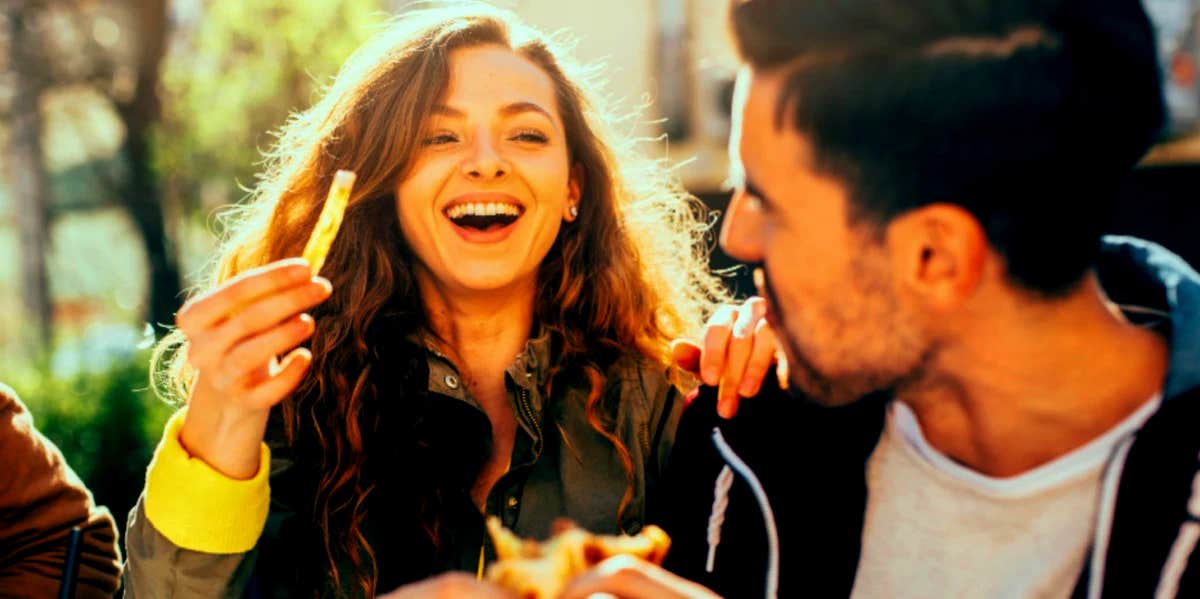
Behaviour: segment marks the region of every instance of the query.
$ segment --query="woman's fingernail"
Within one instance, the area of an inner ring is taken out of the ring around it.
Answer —
[[[718,415],[724,419],[728,419],[732,418],[731,409],[730,405],[728,401],[722,401],[718,403]]]

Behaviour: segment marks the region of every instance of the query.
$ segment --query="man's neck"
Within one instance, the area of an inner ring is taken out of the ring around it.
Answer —
[[[1016,476],[1059,457],[1102,435],[1154,396],[1161,388],[1168,362],[1166,341],[1154,332],[1131,325],[1105,298],[1096,279],[1091,276],[1067,298],[1050,302],[1021,299],[989,303],[970,318],[971,328],[955,336],[955,343],[945,345],[925,377],[896,394],[913,409],[931,446],[985,475],[1000,477]]]

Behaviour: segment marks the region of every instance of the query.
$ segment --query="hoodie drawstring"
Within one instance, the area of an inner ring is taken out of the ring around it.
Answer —
[[[1178,593],[1179,583],[1186,569],[1190,558],[1200,538],[1200,471],[1194,475],[1191,493],[1187,506],[1189,519],[1182,524],[1163,568],[1155,595],[1155,599],[1175,599]]]
[[[725,440],[719,428],[714,427],[712,437],[715,447],[731,469],[743,478],[750,487],[759,505],[764,521],[768,544],[768,560],[765,599],[777,599],[779,578],[779,543],[777,526],[774,515],[765,491],[756,475],[749,467],[732,449]],[[719,476],[717,493],[720,493],[720,478]],[[717,537],[720,534],[718,525]]]
[[[717,479],[714,490],[714,501],[710,514],[707,531],[708,552],[706,563],[706,572],[712,573],[715,565],[716,549],[720,542],[721,532],[729,500],[729,494],[734,478],[733,472],[727,464],[722,469]]]

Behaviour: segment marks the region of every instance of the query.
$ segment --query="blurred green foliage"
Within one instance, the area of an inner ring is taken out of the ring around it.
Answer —
[[[185,206],[205,212],[218,205],[236,201],[245,193],[238,189],[253,186],[263,150],[275,142],[271,132],[280,129],[289,113],[309,107],[354,49],[385,19],[379,0],[332,0],[316,3],[281,0],[228,0],[209,3],[202,18],[193,26],[178,29],[163,69],[163,119],[155,137],[160,171],[170,191],[181,195]]]
[[[214,207],[238,201],[244,194],[238,187],[253,186],[263,151],[275,141],[270,132],[280,129],[290,113],[309,107],[351,52],[387,19],[381,0],[328,0],[320,2],[293,2],[289,0],[212,0],[174,24],[168,36],[169,51],[163,66],[160,91],[161,121],[154,126],[154,154],[166,201],[182,210],[167,215],[185,219],[173,225],[185,272],[194,273],[211,254],[213,232],[193,217],[206,220]],[[148,381],[149,353],[143,349],[101,370],[63,376],[52,374],[48,357],[40,367],[35,360],[7,360],[3,379],[17,391],[32,413],[36,426],[61,449],[68,462],[91,489],[97,502],[110,508],[123,531],[125,518],[143,487],[145,470],[172,408],[155,396]],[[74,252],[93,259],[112,284],[109,290],[88,288],[86,322],[76,325],[58,321],[57,350],[78,341],[84,324],[115,323],[127,315],[107,309],[112,300],[136,305],[128,297],[132,283],[112,276],[111,264],[131,265],[129,257],[114,258],[113,248],[121,249],[124,238],[98,237],[112,242]],[[97,212],[78,217],[94,228]],[[0,355],[7,357],[6,344],[0,342]],[[11,353],[20,358],[21,347],[11,347]],[[0,235],[0,247],[11,236]],[[96,315],[95,305],[106,308]]]
[[[33,416],[36,427],[60,448],[68,463],[91,489],[98,504],[109,506],[123,532],[126,514],[133,506],[143,486],[145,471],[166,420],[175,408],[161,401],[150,389],[148,377],[149,354],[143,351],[102,371],[81,373],[65,378],[57,377],[46,368],[33,367],[6,374],[6,382],[14,388]]]

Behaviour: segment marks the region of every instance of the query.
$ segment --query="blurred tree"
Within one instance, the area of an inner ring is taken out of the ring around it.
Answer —
[[[145,251],[149,283],[144,318],[157,325],[171,323],[180,298],[181,270],[172,239],[179,207],[185,215],[207,215],[207,209],[239,199],[238,187],[251,185],[263,149],[271,144],[270,132],[282,125],[290,111],[307,107],[344,60],[382,18],[381,0],[334,0],[303,4],[286,0],[220,0],[170,3],[166,0],[3,0],[0,4],[0,100],[8,142],[3,168],[21,228],[23,302],[35,346],[48,347],[53,310],[45,262],[50,226],[57,212],[119,204],[128,211]],[[120,123],[111,128],[92,126],[106,112]],[[63,105],[77,121],[64,125]]]
[[[2,15],[7,26],[9,73],[12,91],[9,115],[8,171],[18,224],[21,256],[21,288],[22,302],[28,321],[29,338],[23,340],[30,355],[40,355],[48,347],[51,333],[51,309],[45,256],[49,235],[48,215],[49,191],[46,172],[42,158],[42,122],[38,99],[46,85],[43,66],[45,62],[37,42],[37,17],[41,2],[12,0],[4,3]]]
[[[10,166],[6,171],[21,227],[24,303],[41,348],[49,346],[52,310],[45,269],[49,225],[58,211],[88,209],[118,203],[128,210],[145,250],[149,276],[149,297],[145,317],[155,323],[172,322],[181,287],[177,261],[170,244],[149,143],[150,129],[158,118],[158,73],[165,50],[167,31],[166,0],[134,0],[130,2],[99,2],[92,0],[11,0],[4,2],[12,102],[8,108]],[[88,127],[104,112],[115,114],[121,122],[116,128]],[[72,112],[89,122],[69,123]]]
[[[263,150],[272,144],[271,132],[283,125],[289,112],[307,108],[344,61],[383,19],[379,0],[332,0],[316,3],[281,0],[220,0],[210,3],[195,24],[180,23],[163,71],[164,115],[157,139],[159,166],[172,193],[179,194],[192,213],[207,217],[213,208],[237,201],[254,182]]]
[[[147,316],[156,329],[173,323],[181,292],[181,280],[176,259],[165,224],[162,194],[153,162],[151,131],[161,114],[158,92],[160,67],[166,52],[167,26],[167,0],[130,0],[138,52],[134,67],[135,81],[132,94],[125,100],[117,100],[118,113],[125,126],[126,138],[123,152],[128,161],[129,171],[122,184],[121,197],[140,233],[145,247],[149,269],[149,298]]]

